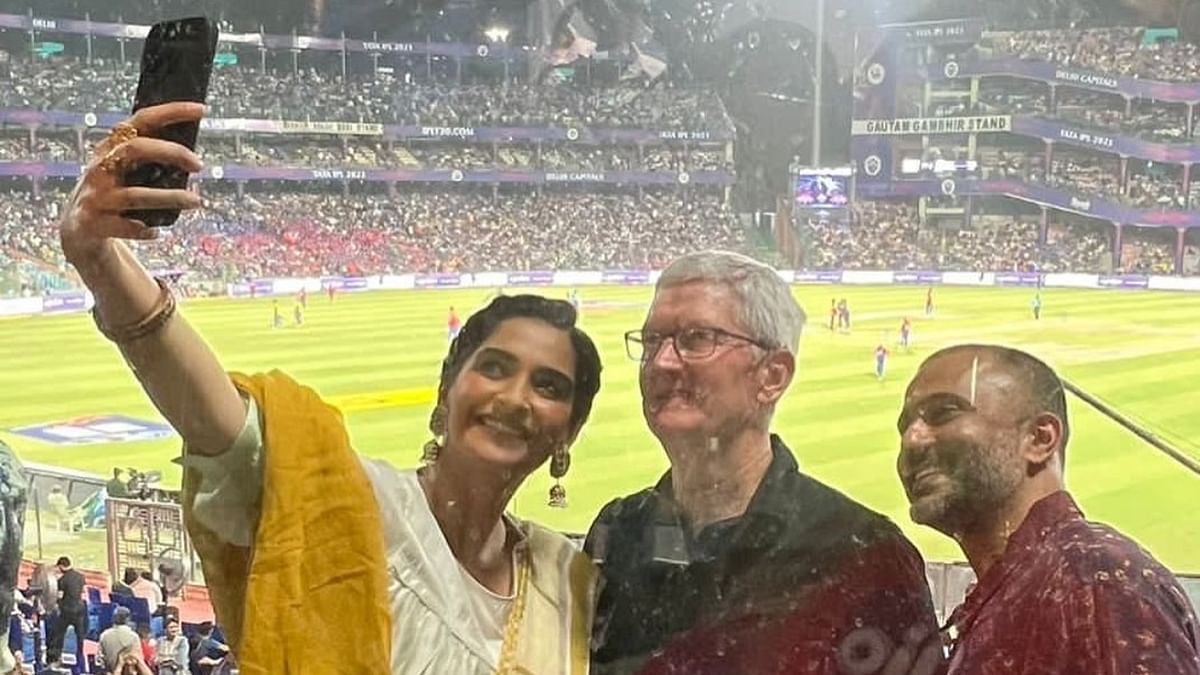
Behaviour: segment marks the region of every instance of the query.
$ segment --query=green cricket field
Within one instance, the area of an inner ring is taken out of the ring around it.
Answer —
[[[896,520],[929,560],[961,560],[956,544],[937,533],[911,523],[894,467],[898,444],[895,422],[904,389],[922,359],[938,347],[961,342],[1003,343],[1030,350],[1054,365],[1062,375],[1199,460],[1200,452],[1200,295],[1164,292],[1044,289],[1042,320],[1032,319],[1030,289],[936,287],[934,315],[924,316],[924,287],[797,286],[794,291],[811,318],[801,345],[797,377],[775,416],[774,428],[793,447],[803,470]],[[442,356],[447,348],[446,321],[450,305],[464,315],[483,305],[494,289],[464,290],[398,291],[309,297],[303,325],[292,325],[293,298],[279,299],[287,326],[272,328],[272,299],[188,301],[181,310],[209,341],[228,369],[246,372],[281,368],[343,409],[356,450],[409,467],[419,460]],[[107,415],[162,422],[114,347],[97,333],[87,314],[0,320],[0,436],[26,460],[108,475],[113,466],[163,470],[168,484],[179,483],[179,438],[92,444],[55,444],[12,430]],[[654,483],[668,463],[642,421],[635,364],[625,356],[621,334],[641,325],[651,294],[650,288],[584,287],[582,325],[598,343],[604,363],[603,384],[591,419],[573,450],[573,464],[565,482],[570,506],[560,510],[547,506],[548,472],[542,469],[528,480],[512,503],[513,512],[566,531],[583,532],[605,502]],[[1200,574],[1200,477],[1075,398],[1070,399],[1073,433],[1068,453],[1067,483],[1088,516],[1125,530],[1176,571]],[[828,330],[829,300],[845,297],[854,321],[852,332]],[[875,378],[873,351],[883,341],[893,352],[885,379]],[[905,316],[913,321],[911,350],[898,347],[899,327]],[[565,287],[537,291],[565,298]]]

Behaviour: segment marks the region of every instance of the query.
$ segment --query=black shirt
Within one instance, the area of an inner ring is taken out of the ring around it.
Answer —
[[[112,478],[106,484],[106,489],[108,497],[117,498],[127,498],[131,495],[125,482],[117,478]]]
[[[599,599],[593,639],[593,673],[824,673],[854,672],[838,659],[876,659],[880,654],[861,649],[863,635],[887,654],[913,624],[936,631],[936,621],[920,555],[891,521],[799,471],[797,462],[783,441],[772,435],[773,460],[743,516],[713,524],[693,533],[673,499],[669,471],[654,487],[610,503],[600,513],[589,534],[584,548],[601,567],[604,582]]]
[[[61,594],[61,598],[57,604],[63,613],[75,613],[85,608],[86,604],[83,598],[85,579],[81,573],[72,568],[65,571],[57,582],[57,587]]]

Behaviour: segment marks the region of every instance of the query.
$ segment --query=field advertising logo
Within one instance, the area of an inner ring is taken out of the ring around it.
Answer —
[[[956,78],[960,72],[959,67],[956,61],[948,61],[944,66],[944,75],[948,78]]]
[[[954,180],[947,178],[941,182],[941,186],[940,186],[942,194],[948,196],[953,196],[956,191],[956,184]]]
[[[460,169],[456,169],[451,171],[450,177],[451,181],[456,182],[462,182],[464,178],[464,174]]]
[[[576,128],[572,127],[567,129],[566,134],[566,139],[573,141],[578,140],[580,136],[580,131]]]
[[[489,53],[489,47],[486,45],[478,45],[476,52],[479,57],[487,57]]]
[[[211,175],[213,179],[220,180],[224,178],[224,170],[222,166],[214,166],[211,170]]]
[[[689,173],[685,172],[680,172],[678,176],[678,183],[685,185],[690,183],[690,177]]]
[[[89,127],[95,127],[98,123],[98,119],[97,115],[93,112],[89,112],[84,115],[83,119],[85,126]]]

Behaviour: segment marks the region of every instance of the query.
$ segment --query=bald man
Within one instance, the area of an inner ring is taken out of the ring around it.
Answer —
[[[1062,382],[1049,366],[1025,352],[999,346],[963,345],[941,350],[925,361],[908,387],[898,425],[902,443],[897,465],[914,521],[933,528],[958,541],[979,582],[947,623],[951,675],[1058,675],[1200,674],[1197,618],[1176,578],[1137,543],[1108,526],[1087,521],[1063,484],[1064,455],[1070,431]]]

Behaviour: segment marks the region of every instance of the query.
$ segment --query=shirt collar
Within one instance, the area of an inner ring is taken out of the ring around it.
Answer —
[[[952,614],[948,623],[956,626],[960,635],[967,632],[978,614],[990,599],[1003,585],[1010,571],[1022,562],[1021,555],[1041,544],[1058,524],[1066,520],[1082,518],[1083,514],[1071,496],[1063,489],[1042,498],[1033,504],[1025,518],[1009,538],[1003,556],[984,575],[959,607]]]
[[[771,434],[770,439],[772,454],[772,460],[756,490],[742,518],[766,516],[772,518],[785,519],[796,507],[795,500],[785,491],[777,489],[780,484],[787,476],[798,472],[798,463],[793,453],[777,434]],[[653,488],[659,504],[675,517],[679,515],[674,498],[670,470],[668,470]]]
[[[1005,560],[1018,551],[1036,545],[1045,539],[1054,526],[1065,520],[1082,518],[1083,514],[1070,494],[1063,489],[1042,498],[1033,504],[1026,516],[1015,532],[1011,533],[1004,555]]]

